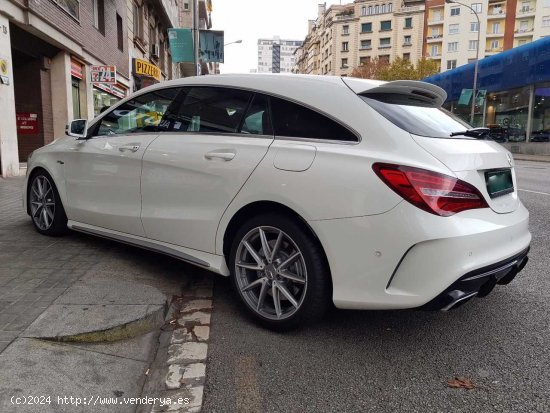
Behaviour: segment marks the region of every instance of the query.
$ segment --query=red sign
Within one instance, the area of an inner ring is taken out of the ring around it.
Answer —
[[[91,66],[91,79],[92,83],[98,83],[115,84],[117,83],[116,76],[116,66],[99,66]]]
[[[83,79],[84,76],[83,75],[82,65],[76,60],[71,58],[71,75],[79,79]]]
[[[17,113],[16,116],[17,126],[17,130],[18,134],[35,134],[39,133],[38,120],[38,114],[34,113]]]

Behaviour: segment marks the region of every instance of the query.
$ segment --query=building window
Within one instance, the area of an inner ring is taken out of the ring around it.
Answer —
[[[474,51],[478,49],[478,41],[476,40],[470,40],[468,50],[474,50]]]
[[[379,61],[386,64],[389,64],[390,60],[390,55],[379,55]]]
[[[543,16],[542,19],[542,27],[550,27],[550,16]]]
[[[384,4],[382,4],[381,9],[380,8],[382,14],[386,13],[386,5]]]
[[[518,46],[519,46],[523,45],[527,43],[527,40],[525,39],[522,39],[518,40]]]
[[[500,32],[500,22],[495,22],[497,23],[493,23],[492,29],[492,33],[495,34],[499,34]]]
[[[363,56],[361,57],[360,57],[359,61],[360,65],[364,65],[370,63],[370,56]]]
[[[390,3],[389,2],[388,7],[387,9],[390,14],[392,11],[392,3]]]
[[[361,28],[362,33],[365,33],[372,32],[372,23],[362,23]]]
[[[367,14],[367,8],[366,6],[362,6],[361,11],[361,15],[364,16]]]
[[[409,18],[405,18],[404,27],[404,28],[408,29],[412,28],[412,19],[410,16]]]
[[[448,43],[448,52],[457,52],[458,50],[458,42],[452,42]]]
[[[349,43],[347,42],[342,42],[342,51],[345,52],[349,51]]]
[[[479,32],[479,23],[477,22],[474,22],[470,23],[470,32]]]
[[[72,77],[72,93],[73,115],[73,119],[80,119],[82,118],[80,101],[81,98],[80,93],[80,80],[74,77]]]
[[[525,32],[528,31],[529,21],[527,20],[521,20],[520,23],[519,31],[521,32]]]
[[[144,40],[144,25],[143,6],[139,6],[134,3],[133,6],[133,21],[134,37],[137,38],[143,42]]]
[[[432,37],[438,37],[440,35],[440,31],[438,27],[432,27],[431,33]]]
[[[94,27],[96,27],[101,34],[105,35],[105,19],[104,4],[104,0],[93,0],[94,18]]]
[[[482,4],[480,3],[473,3],[471,6],[473,10],[477,13],[482,13]]]
[[[344,25],[343,27],[342,25],[343,35],[348,35],[349,33],[349,25]]]
[[[456,68],[457,64],[457,60],[456,59],[454,60],[448,60],[447,63],[447,70],[451,70]]]
[[[411,53],[404,53],[403,56],[403,60],[407,61],[411,61],[410,60]]]
[[[341,58],[341,68],[343,69],[348,68],[348,60],[347,58],[343,58],[342,60]]]
[[[116,16],[117,30],[117,42],[118,48],[121,52],[122,51],[124,50],[123,41],[123,25],[122,18],[117,12]]]
[[[361,49],[371,49],[371,41],[370,39],[368,40],[361,40]]]
[[[391,30],[391,20],[387,21],[382,21],[380,26],[380,30],[383,31],[387,31]]]
[[[449,27],[449,34],[458,34],[459,32],[459,24],[450,24]]]
[[[374,13],[377,14],[379,14],[379,6],[377,5],[375,5],[374,9]]]
[[[389,38],[381,38],[380,41],[380,47],[382,48],[387,47],[391,47],[391,39]]]
[[[433,56],[439,56],[440,54],[439,47],[436,45],[432,45],[431,47],[431,51],[430,55]]]
[[[79,20],[79,4],[80,4],[79,0],[53,0],[54,2],[55,3],[69,14],[76,19]]]
[[[500,43],[499,40],[492,40],[491,43],[491,50],[495,50],[499,48],[500,47]]]
[[[405,36],[404,37],[404,45],[411,45],[412,43],[412,39],[411,35],[407,35]]]
[[[368,15],[371,15],[373,13],[373,9],[372,6],[368,6]]]
[[[456,16],[460,15],[460,8],[458,7],[453,7],[452,9],[451,7],[450,14],[452,16]]]
[[[189,11],[189,2],[184,2],[184,9],[185,11]]]

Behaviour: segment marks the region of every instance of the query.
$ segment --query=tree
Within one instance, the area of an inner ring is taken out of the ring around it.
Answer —
[[[398,80],[420,80],[428,76],[435,74],[439,72],[439,64],[433,60],[422,58],[415,66],[408,60],[398,57],[390,64],[383,60],[376,58],[354,69],[351,76],[361,78],[383,80],[387,81]]]

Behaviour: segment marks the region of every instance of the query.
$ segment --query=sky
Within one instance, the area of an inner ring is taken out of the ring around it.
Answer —
[[[303,40],[307,34],[308,20],[317,18],[318,4],[324,2],[317,0],[213,0],[213,9],[212,14],[213,30],[223,30],[225,34],[225,43],[242,40],[242,44],[230,44],[225,49],[225,63],[220,66],[221,73],[249,73],[251,69],[257,69],[257,39],[262,38],[271,38],[277,35],[282,39],[297,40]],[[332,4],[340,4],[340,1],[327,1],[327,8]],[[343,4],[349,3],[351,1],[344,1]]]

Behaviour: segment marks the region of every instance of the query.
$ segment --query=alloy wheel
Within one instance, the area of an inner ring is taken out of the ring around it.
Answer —
[[[53,187],[48,178],[43,175],[39,175],[35,177],[31,187],[30,196],[30,203],[32,219],[38,228],[44,231],[49,229],[53,224],[55,213],[55,199]]]
[[[304,256],[292,238],[284,232],[277,228],[269,226],[262,226],[253,229],[246,234],[240,242],[236,251],[235,268],[236,281],[241,294],[249,306],[258,314],[271,320],[281,320],[289,318],[299,310],[305,298],[307,287],[307,271]]]

